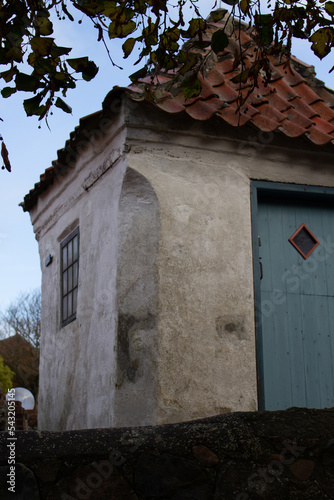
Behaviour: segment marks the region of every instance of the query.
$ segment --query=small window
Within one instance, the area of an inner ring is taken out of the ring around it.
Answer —
[[[297,250],[303,257],[305,259],[307,259],[319,244],[319,242],[315,236],[314,236],[304,223],[298,229],[289,239],[289,241]]]
[[[77,228],[60,244],[61,258],[61,320],[62,326],[64,326],[72,321],[76,318],[78,284],[79,251],[79,228]]]

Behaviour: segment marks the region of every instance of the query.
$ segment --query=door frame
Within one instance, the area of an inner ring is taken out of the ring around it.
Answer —
[[[273,196],[281,197],[285,195],[294,196],[295,199],[302,199],[306,195],[308,199],[318,199],[326,196],[327,201],[334,201],[334,188],[328,187],[306,185],[282,183],[266,181],[251,180],[250,188],[251,196],[251,214],[252,236],[253,263],[254,300],[256,355],[257,379],[258,407],[258,411],[264,411],[264,375],[263,362],[262,339],[263,334],[262,329],[261,317],[260,270],[258,230],[258,200],[260,194],[269,194]]]

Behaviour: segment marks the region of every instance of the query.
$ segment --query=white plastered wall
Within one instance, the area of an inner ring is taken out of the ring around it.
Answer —
[[[228,411],[257,410],[256,347],[254,316],[253,264],[251,213],[251,179],[291,183],[334,186],[334,172],[332,155],[308,148],[305,141],[306,152],[296,143],[296,149],[285,139],[278,144],[273,133],[263,133],[253,129],[229,135],[227,127],[220,122],[203,125],[180,115],[175,120],[158,112],[147,111],[146,115],[141,114],[140,122],[131,115],[127,141],[130,147],[128,155],[129,166],[139,172],[149,180],[159,200],[161,219],[161,231],[159,273],[159,423],[173,422],[207,416]]]
[[[39,416],[39,429],[62,430],[113,426],[114,415],[115,365],[115,344],[117,324],[116,280],[118,237],[118,203],[126,165],[126,158],[123,151],[124,132],[121,114],[117,119],[106,121],[100,126],[110,130],[104,138],[101,129],[86,132],[87,139],[81,143],[81,154],[76,157],[72,154],[73,163],[64,175],[58,177],[51,189],[39,197],[38,204],[30,213],[39,244],[42,272],[42,330],[40,364]],[[80,229],[79,281],[77,319],[61,328],[60,311],[60,242],[78,225]],[[45,259],[50,254],[53,259],[51,265],[45,268]]]

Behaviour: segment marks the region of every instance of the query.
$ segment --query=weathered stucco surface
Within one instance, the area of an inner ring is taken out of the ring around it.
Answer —
[[[42,271],[42,331],[40,363],[39,424],[42,429],[70,429],[113,425],[113,413],[116,376],[116,353],[115,348],[117,324],[116,291],[118,203],[126,166],[126,159],[122,150],[124,141],[120,118],[114,125],[110,133],[114,132],[114,137],[98,138],[82,145],[86,147],[66,175],[61,177],[48,193],[40,197],[37,208],[31,214],[39,241]],[[60,271],[59,250],[60,242],[78,225],[80,229],[79,285],[77,319],[62,329],[60,323]],[[113,164],[103,175],[103,182],[96,182],[86,191],[82,186],[87,184],[90,174],[102,165],[107,168]],[[45,267],[44,261],[50,253],[53,257],[52,265]]]
[[[145,178],[129,167],[125,175],[119,204],[118,223],[118,251],[117,296],[118,325],[117,332],[117,377],[114,408],[114,426],[135,425],[139,422],[143,425],[157,421],[159,348],[158,324],[159,316],[159,285],[158,268],[160,233],[160,224],[159,203],[151,186]]]
[[[54,430],[90,427],[154,424],[181,421],[230,411],[257,410],[257,403],[250,184],[252,179],[294,183],[334,186],[334,171],[330,155],[311,148],[305,143],[281,141],[272,134],[266,134],[250,129],[232,130],[217,120],[203,124],[182,116],[174,117],[133,104],[114,119],[108,135],[81,153],[73,169],[41,197],[31,216],[39,239],[43,277],[42,345],[41,350],[40,428]],[[80,228],[79,294],[77,320],[60,329],[59,294],[59,243],[78,224]],[[46,268],[43,263],[48,254],[53,255],[53,264]]]

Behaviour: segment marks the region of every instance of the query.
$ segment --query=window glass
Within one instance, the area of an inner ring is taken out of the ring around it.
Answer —
[[[65,270],[67,267],[67,246],[65,246],[62,250],[63,267]]]
[[[67,296],[68,301],[67,302],[68,315],[69,317],[72,316],[73,313],[72,308],[72,292],[70,292]]]
[[[76,261],[75,264],[73,266],[73,287],[76,287],[78,282],[78,265]]]
[[[73,255],[72,250],[73,242],[71,239],[68,243],[68,265],[69,267],[72,263],[73,259]]]
[[[67,281],[67,277],[68,273],[66,270],[63,274],[63,294],[66,294],[68,290]]]
[[[70,266],[68,270],[68,291],[71,291],[73,287],[72,279],[73,267],[74,266]]]
[[[73,260],[77,260],[78,256],[78,236],[75,236],[73,239]]]

